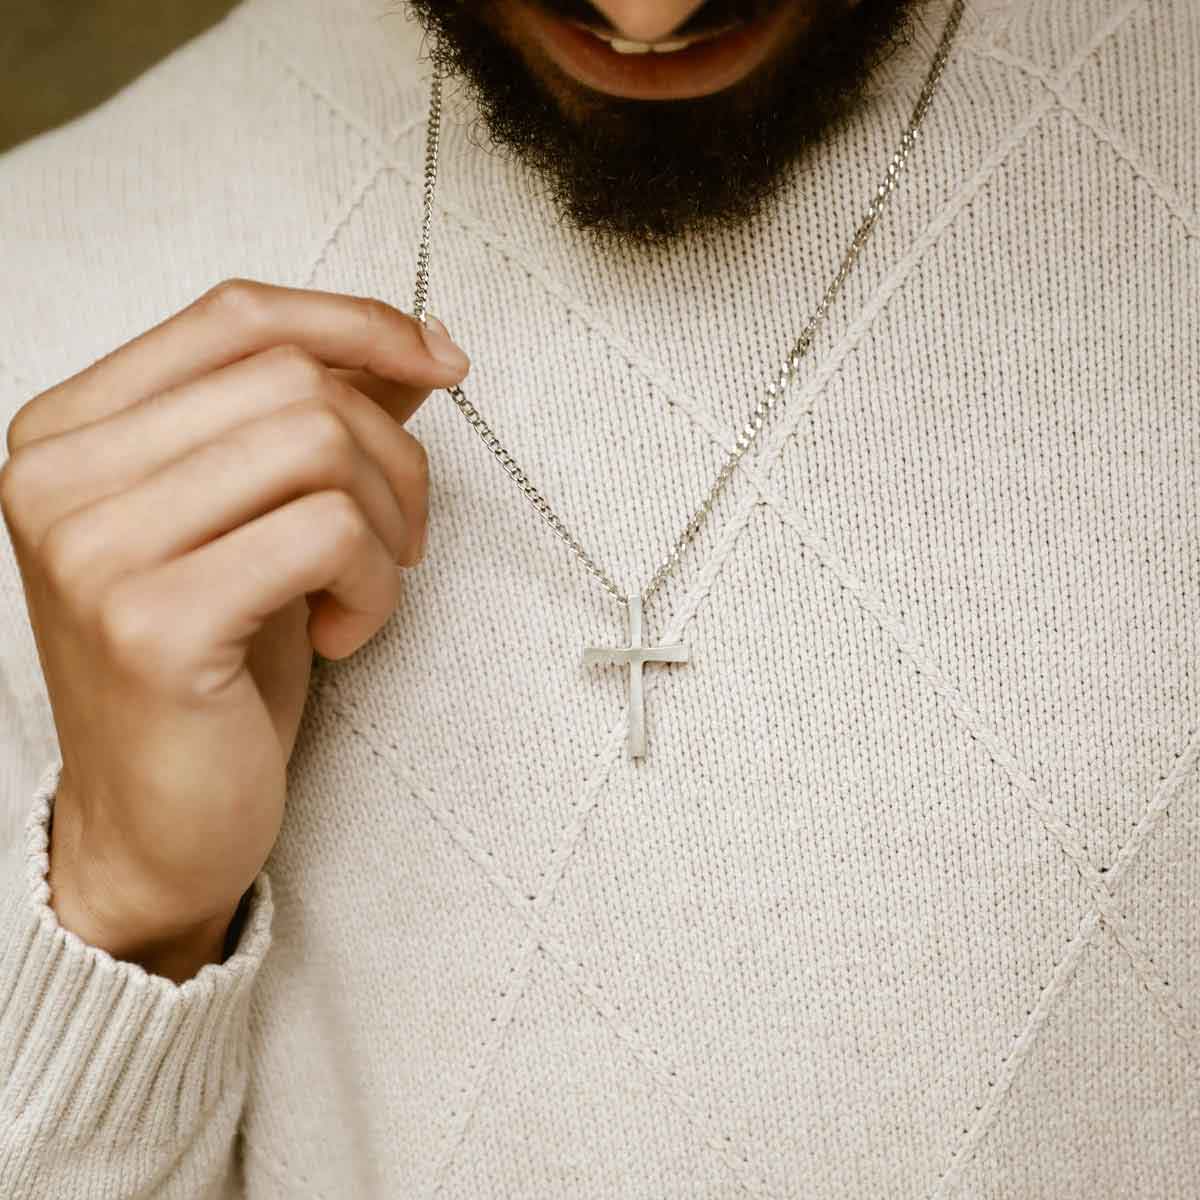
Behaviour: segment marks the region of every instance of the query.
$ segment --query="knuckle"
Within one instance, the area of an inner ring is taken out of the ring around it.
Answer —
[[[31,400],[18,409],[8,423],[5,433],[6,452],[11,456],[35,437],[36,419],[35,401]]]
[[[197,302],[201,308],[226,320],[235,320],[242,324],[258,322],[262,316],[265,301],[264,288],[256,281],[241,277],[232,277],[220,281],[203,294]]]
[[[296,343],[282,343],[271,348],[267,353],[272,367],[284,386],[305,395],[317,395],[322,394],[331,376],[324,365],[313,353]]]
[[[354,456],[356,445],[353,436],[342,419],[332,409],[320,404],[310,404],[305,407],[303,418],[303,444],[311,449],[322,463],[333,461],[340,464],[346,463]]]
[[[22,446],[0,465],[0,512],[14,537],[31,546],[39,540],[38,534],[39,524],[45,519],[38,514],[45,512],[44,498],[52,486],[60,486],[64,473],[56,462],[57,458],[45,443],[40,443]]]
[[[59,390],[57,386],[34,396],[17,409],[9,421],[5,433],[6,452],[11,456],[40,437],[43,416],[50,396]]]
[[[43,536],[37,555],[41,572],[55,594],[61,598],[83,597],[86,592],[88,576],[94,577],[94,569],[101,550],[93,528],[85,513],[70,513],[54,522]]]
[[[360,309],[369,341],[390,336],[394,338],[398,311],[390,305],[376,297],[363,297]]]
[[[372,535],[365,518],[354,499],[346,491],[330,490],[320,494],[320,507],[322,527],[332,553],[341,561],[360,555],[369,545]]]
[[[0,464],[0,510],[9,518],[18,518],[24,508],[30,489],[29,485],[32,472],[30,465],[30,454],[26,451],[18,450],[12,452],[3,464]]]
[[[110,589],[97,613],[97,633],[107,656],[114,662],[125,667],[131,667],[160,662],[166,641],[150,607],[130,589],[119,584]]]

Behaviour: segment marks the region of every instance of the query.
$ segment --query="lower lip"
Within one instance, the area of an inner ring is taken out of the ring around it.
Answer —
[[[529,0],[513,0],[522,18],[517,24],[518,35],[534,37],[557,67],[572,79],[599,92],[630,99],[661,100],[694,98],[723,90],[746,77],[770,56],[791,6],[782,0],[765,16],[749,24],[672,53],[619,54],[599,38],[566,21],[550,15]]]

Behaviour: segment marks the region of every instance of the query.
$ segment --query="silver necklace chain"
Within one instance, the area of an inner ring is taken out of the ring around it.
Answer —
[[[684,552],[712,510],[738,464],[754,442],[778,400],[794,380],[800,363],[814,341],[815,334],[852,268],[897,183],[944,70],[952,41],[962,17],[964,0],[955,0],[948,16],[934,59],[905,131],[834,278],[787,355],[776,377],[766,384],[755,407],[727,455],[711,487],[639,596],[643,605],[675,570]],[[524,472],[459,385],[445,389],[483,442],[522,492],[536,512],[619,604],[628,607],[630,599],[579,541]],[[442,107],[442,86],[447,60],[440,42],[435,42],[431,55],[433,68],[425,152],[422,227],[417,259],[414,315],[424,323],[427,313],[432,219],[438,164]]]

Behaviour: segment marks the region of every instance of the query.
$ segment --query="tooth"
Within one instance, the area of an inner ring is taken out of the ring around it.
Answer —
[[[656,53],[672,53],[682,49],[691,44],[686,40],[677,40],[654,43],[651,47],[652,51]]]
[[[621,54],[643,54],[651,51],[651,46],[647,43],[613,38],[608,40],[609,44],[614,51]]]

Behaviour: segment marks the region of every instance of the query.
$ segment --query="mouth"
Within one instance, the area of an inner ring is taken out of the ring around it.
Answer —
[[[686,99],[712,94],[740,82],[771,56],[785,34],[793,6],[785,0],[780,0],[757,19],[690,36],[665,39],[650,44],[622,39],[611,32],[552,14],[534,0],[512,0],[515,11],[514,30],[518,37],[538,47],[559,69],[578,84],[612,96],[646,100]]]

